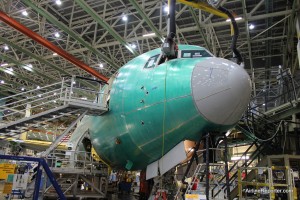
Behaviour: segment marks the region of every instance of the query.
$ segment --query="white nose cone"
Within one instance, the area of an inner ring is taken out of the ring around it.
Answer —
[[[249,76],[245,70],[240,66],[230,61],[223,59],[213,57],[215,58],[210,58],[196,64],[192,74],[192,80],[191,82],[193,99],[201,115],[211,122],[222,125],[233,125],[239,120],[246,109],[250,100],[251,90],[251,81]]]

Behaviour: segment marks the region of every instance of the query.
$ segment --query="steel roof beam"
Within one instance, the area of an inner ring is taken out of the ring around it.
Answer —
[[[210,52],[211,50],[211,46],[208,42],[206,37],[204,31],[203,31],[195,12],[193,8],[191,7],[189,7],[189,10],[192,15],[193,18],[195,23],[198,28],[199,31],[201,35],[203,40],[204,40],[205,44]]]
[[[2,37],[0,37],[0,41],[14,48],[27,55],[44,64],[47,66],[49,66],[54,69],[64,74],[72,76],[73,75],[68,72],[67,72],[61,68],[53,64],[37,55],[32,53],[32,52],[19,46],[12,42]],[[34,61],[33,59],[32,61]]]
[[[31,38],[45,47],[55,52],[78,67],[86,71],[92,75],[106,82],[108,81],[108,78],[98,72],[81,61],[65,51],[47,40],[38,34],[21,24],[17,21],[5,14],[4,12],[0,11],[0,19],[7,24]]]
[[[138,12],[139,14],[146,22],[151,29],[162,42],[164,39],[164,38],[160,32],[154,25],[152,21],[150,19],[145,13],[136,1],[137,0],[129,0],[129,1],[134,7]]]
[[[126,42],[114,29],[110,27],[110,25],[103,20],[87,3],[81,0],[75,0],[76,3],[86,12],[100,25],[106,30],[119,42],[129,50],[134,56],[138,56],[140,54],[132,48],[129,43]]]
[[[52,77],[45,75],[45,72],[40,72],[40,71],[33,68],[34,67],[30,68],[27,68],[29,67],[20,62],[6,55],[2,54],[0,54],[0,58],[1,58],[7,61],[8,62],[14,63],[16,65],[20,67],[24,68],[24,69],[29,71],[29,70],[34,73],[49,80],[54,82],[58,80],[59,79],[55,79]]]
[[[0,66],[0,71],[5,72],[3,73],[11,74],[9,75],[14,76],[20,79],[24,80],[30,84],[34,84],[38,85],[41,83],[36,82],[31,79],[24,76],[14,71],[11,71],[7,69],[5,69],[1,67]]]
[[[81,44],[87,48],[91,51],[96,55],[97,55],[110,65],[116,69],[120,68],[115,64],[113,60],[112,60],[108,57],[102,53],[100,52],[90,44],[83,39],[76,33],[67,26],[60,22],[53,16],[50,14],[45,10],[44,9],[37,6],[29,0],[23,0],[22,2],[33,9],[34,10],[38,13],[43,16],[49,21],[64,31],[79,42]]]

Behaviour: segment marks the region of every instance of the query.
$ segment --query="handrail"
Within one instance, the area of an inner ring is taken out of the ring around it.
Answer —
[[[255,151],[250,155],[250,161],[246,162],[243,163],[241,167],[245,166],[249,166],[259,154],[258,153],[260,150],[264,145],[265,144],[260,144],[262,145],[259,145]],[[236,176],[237,172],[235,172],[229,179],[230,186],[233,182],[237,177]],[[222,190],[223,189],[225,188],[225,185],[223,185],[213,197],[216,197]],[[240,161],[243,156],[246,156],[243,154],[239,160],[236,162],[235,161],[235,165],[230,168],[229,172],[233,170],[234,166],[238,163],[238,161]],[[211,190],[213,190],[217,187],[215,187]],[[224,179],[223,177],[226,177],[224,176],[221,178]],[[220,181],[217,183],[221,183]]]
[[[242,160],[242,158],[246,156],[249,151],[253,146],[257,144],[257,141],[254,141],[247,149],[242,155],[234,164],[228,171],[229,172],[231,172],[237,164],[238,162]],[[224,175],[218,182],[219,185],[226,177],[226,175]],[[214,197],[217,196],[222,189],[226,187],[224,185],[219,191],[219,193],[218,191]],[[215,186],[212,190],[212,195],[214,190],[217,186]],[[230,182],[230,179],[229,180]]]
[[[3,123],[0,128],[3,128],[5,124],[10,124],[15,121],[19,120],[25,117],[26,112],[29,110],[35,113],[32,116],[36,114],[45,112],[59,106],[65,105],[69,105],[72,103],[75,105],[81,105],[87,107],[91,107],[89,106],[100,108],[107,109],[106,99],[107,95],[102,88],[102,82],[85,79],[85,82],[89,81],[93,81],[92,88],[87,88],[86,84],[81,83],[83,80],[76,80],[75,75],[71,79],[67,79],[63,78],[62,81],[55,83],[39,88],[31,90],[14,95],[6,97],[0,99],[7,102],[6,104],[0,106],[0,110],[6,111],[2,117],[1,123]],[[11,100],[12,97],[16,97],[18,96],[23,98],[20,100]],[[30,96],[33,94],[34,92],[34,96]]]

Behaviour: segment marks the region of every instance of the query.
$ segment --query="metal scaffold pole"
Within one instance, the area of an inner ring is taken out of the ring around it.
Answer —
[[[209,200],[209,174],[210,176],[209,167],[209,160],[210,162],[209,155],[209,141],[210,137],[209,133],[207,133],[206,138],[206,199]]]

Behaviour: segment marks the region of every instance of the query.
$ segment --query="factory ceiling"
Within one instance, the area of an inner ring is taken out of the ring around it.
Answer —
[[[97,71],[108,77],[112,76],[121,66],[136,56],[152,49],[161,47],[163,38],[167,35],[167,1],[157,0],[147,1],[141,0],[17,0],[1,0],[0,5],[0,10],[48,40],[76,57]],[[297,44],[295,21],[296,15],[299,10],[299,2],[295,0],[222,0],[221,5],[235,13],[240,33],[237,45],[245,61],[245,66],[249,71],[274,69],[280,65],[295,70],[297,65],[296,42]],[[0,95],[6,95],[20,92],[59,81],[65,76],[76,75],[87,77],[92,77],[85,71],[76,67],[70,62],[4,23],[0,20]],[[230,23],[225,19],[177,2],[176,12],[177,44],[188,44],[204,46],[220,57],[231,58],[231,46]],[[258,79],[266,79],[265,75]]]

